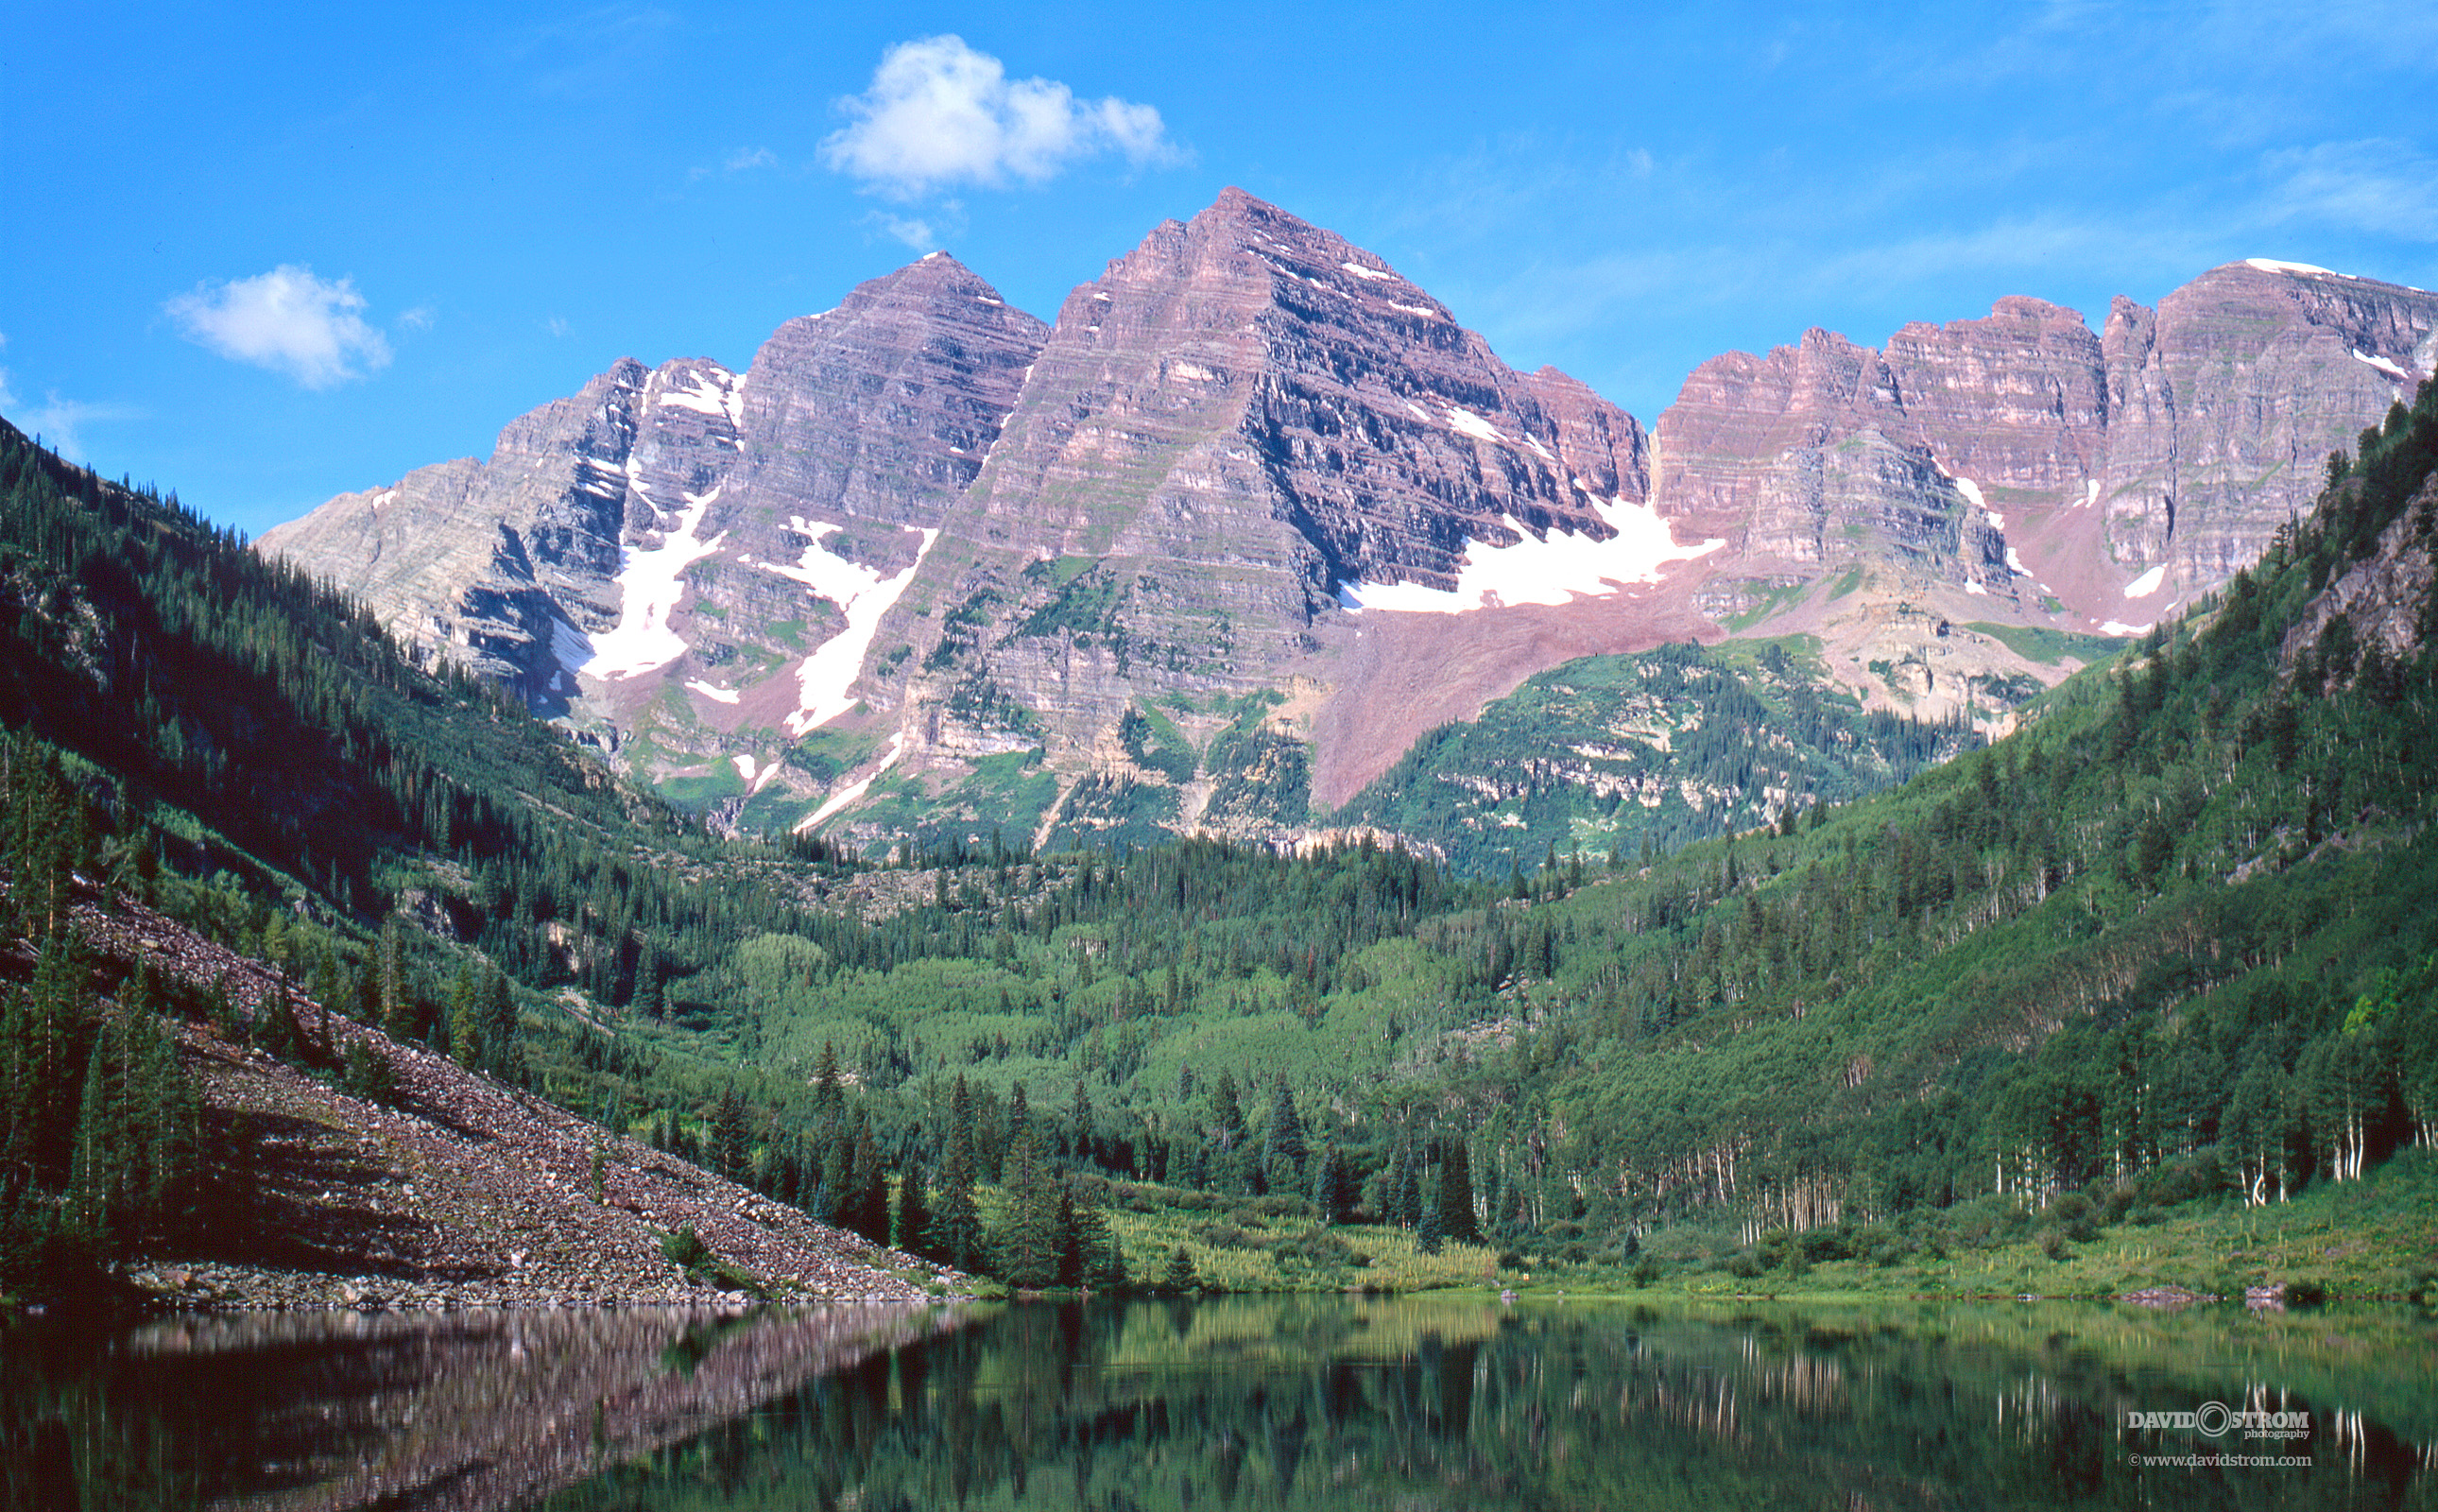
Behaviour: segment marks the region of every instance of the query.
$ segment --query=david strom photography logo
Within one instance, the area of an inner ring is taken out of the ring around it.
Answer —
[[[2191,1411],[2127,1411],[2125,1428],[2131,1430],[2195,1430],[2206,1437],[2219,1439],[2232,1433],[2249,1440],[2290,1440],[2307,1438],[2310,1433],[2310,1414],[2297,1411],[2239,1411],[2213,1399]]]

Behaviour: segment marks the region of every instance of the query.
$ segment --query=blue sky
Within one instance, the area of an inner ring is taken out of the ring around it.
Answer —
[[[499,426],[614,361],[706,355],[740,369],[780,320],[832,306],[852,285],[942,245],[1039,316],[1166,217],[1189,218],[1233,183],[1375,251],[1445,302],[1515,366],[1561,365],[1651,423],[1704,357],[1793,341],[1815,324],[1876,345],[1902,322],[1980,316],[2000,294],[2034,293],[2102,319],[2111,293],[2149,302],[2213,264],[2260,255],[2438,288],[2438,7],[2419,4],[1783,6],[1628,7],[1246,4],[1186,7],[614,3],[522,9],[439,4],[21,7],[0,64],[0,202],[10,210],[0,280],[0,412],[108,473],[154,482],[249,533],[425,463],[487,451]]]

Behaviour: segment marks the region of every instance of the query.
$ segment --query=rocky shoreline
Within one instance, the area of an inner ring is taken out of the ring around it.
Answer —
[[[666,1152],[610,1133],[550,1103],[315,1005],[287,980],[149,910],[126,905],[113,914],[82,909],[83,937],[101,952],[198,983],[221,983],[247,1018],[282,993],[317,1049],[333,1061],[359,1046],[386,1062],[397,1089],[392,1100],[370,1103],[195,1021],[176,1026],[182,1060],[203,1088],[216,1164],[195,1240],[120,1273],[132,1291],[155,1308],[187,1310],[348,1310],[360,1311],[742,1305],[761,1297],[786,1302],[924,1304],[970,1292],[968,1277],[825,1224]],[[662,1237],[690,1228],[725,1272],[687,1271],[662,1254]]]

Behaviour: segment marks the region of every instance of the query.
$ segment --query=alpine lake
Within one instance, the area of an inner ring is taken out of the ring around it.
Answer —
[[[2287,1312],[2209,1304],[2172,1311],[2112,1304],[1528,1299],[1429,1293],[809,1310],[277,1314],[183,1317],[110,1331],[43,1316],[0,1325],[0,1477],[8,1507],[858,1509],[1587,1508],[2438,1507],[2438,1317],[2417,1307],[2352,1305]]]

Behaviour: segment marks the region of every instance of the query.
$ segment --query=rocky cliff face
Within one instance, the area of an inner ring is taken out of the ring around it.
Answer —
[[[2074,311],[2028,298],[2001,299],[1987,319],[1903,326],[1880,353],[1818,329],[1762,359],[1733,352],[1702,365],[1657,425],[1657,498],[1662,513],[1735,543],[1740,571],[1813,572],[1836,560],[1868,560],[1880,546],[1954,588],[2051,602],[2049,617],[2093,628],[2129,617],[2128,599],[2144,617],[2211,589],[2259,554],[2277,526],[2308,504],[2324,481],[2323,461],[2438,362],[2438,295],[2292,265],[2252,261],[2217,269],[2170,294],[2156,311],[2119,298],[2097,337]]]
[[[1245,714],[1237,701],[1310,677],[1333,691],[1325,641],[1345,629],[1351,602],[1404,591],[1451,600],[1493,590],[1465,573],[1501,552],[1616,542],[1616,512],[1641,504],[1648,491],[1644,434],[1633,418],[1560,372],[1517,375],[1435,300],[1362,249],[1233,189],[1191,222],[1168,222],[1069,299],[967,501],[970,532],[932,559],[878,640],[903,640],[921,659],[905,685],[904,755],[912,768],[1034,747],[1124,788],[1123,812],[1163,825],[1298,822],[1302,816],[1228,806],[1228,777],[1182,774]],[[1144,765],[1109,739],[1130,708],[1165,703],[1179,759]],[[1248,750],[1302,735],[1306,711],[1281,712]]]
[[[910,568],[924,537],[978,471],[1046,329],[950,258],[938,255],[857,289],[836,309],[784,325],[743,377],[699,358],[650,368],[624,360],[575,396],[545,405],[505,427],[490,458],[422,468],[392,487],[342,496],[262,538],[264,551],[292,558],[363,596],[402,635],[518,686],[535,705],[618,740],[670,688],[715,714],[739,703],[742,683],[770,679],[848,627],[855,600]]]
[[[2283,263],[2219,268],[2149,309],[2120,300],[2097,335],[2072,309],[2008,297],[1983,319],[1903,326],[1878,351],[1820,329],[1762,358],[1732,352],[1701,365],[1649,441],[1634,418],[1555,369],[1520,375],[1377,255],[1233,189],[1191,221],[1163,223],[1043,325],[937,254],[777,330],[741,377],[705,360],[616,368],[506,428],[489,460],[451,462],[329,503],[263,542],[364,595],[400,634],[497,675],[680,797],[748,828],[848,823],[869,834],[1030,832],[1040,841],[1209,827],[1250,837],[1290,835],[1383,772],[1415,737],[1570,658],[1750,630],[1818,632],[1836,676],[1871,705],[1989,724],[2083,654],[2224,579],[2319,487],[2322,461],[2438,361],[2438,296]],[[1981,622],[2085,634],[2040,642],[1970,629]]]
[[[1820,633],[1844,681],[1875,703],[2002,726],[2006,705],[1975,690],[2058,675],[2003,654],[2002,642],[1949,634],[1955,622],[1999,621],[2063,632],[2119,634],[2146,627],[2258,557],[2281,523],[2307,508],[2325,480],[2324,458],[2429,373],[2438,351],[2438,295],[2293,265],[2256,261],[2213,270],[2150,309],[2120,297],[2096,337],[2076,312],[2031,298],[2001,299],[1987,319],[1903,326],[1880,352],[1818,329],[1763,358],[1734,352],[1703,364],[1657,425],[1654,501],[1681,527],[1729,540],[1698,595],[1705,609],[1737,627]]]
[[[2261,554],[2279,526],[2306,512],[2326,479],[2323,462],[2330,450],[2352,450],[2356,433],[2438,368],[2438,295],[2298,265],[2257,259],[2215,269],[2168,295],[2154,313],[2121,298],[2110,312],[2105,338],[2111,408],[2107,464],[2099,493],[2108,509],[2110,557],[2133,569],[2164,568],[2165,582],[2189,595],[2210,589]]]

